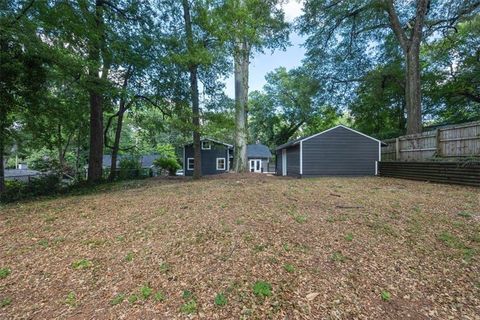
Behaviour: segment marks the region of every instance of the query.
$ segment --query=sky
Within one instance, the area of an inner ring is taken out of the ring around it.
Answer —
[[[250,63],[249,86],[249,92],[262,89],[263,85],[266,83],[265,79],[265,75],[277,68],[282,66],[290,69],[301,65],[301,61],[304,57],[305,49],[301,46],[304,40],[300,35],[292,31],[290,34],[290,38],[291,46],[287,47],[285,51],[277,50],[272,53],[271,51],[266,51],[263,53],[256,53]],[[287,21],[291,22],[302,13],[303,0],[289,0],[284,6],[285,15]],[[234,98],[234,79],[232,74],[225,82],[226,86],[225,91],[230,98]]]

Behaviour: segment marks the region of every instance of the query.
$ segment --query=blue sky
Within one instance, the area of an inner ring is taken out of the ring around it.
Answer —
[[[252,60],[250,66],[249,92],[256,90],[261,90],[266,81],[265,80],[265,75],[277,68],[282,66],[290,69],[301,65],[301,61],[304,57],[305,51],[303,47],[301,46],[304,41],[302,37],[295,33],[291,33],[290,38],[291,46],[287,47],[285,51],[277,50],[272,53],[271,51],[266,51],[262,54],[257,52]],[[284,6],[284,10],[286,15],[286,19],[291,22],[301,14],[302,5],[302,1],[296,0],[289,0]],[[226,85],[225,92],[229,97],[234,98],[234,80],[233,74],[225,81]]]

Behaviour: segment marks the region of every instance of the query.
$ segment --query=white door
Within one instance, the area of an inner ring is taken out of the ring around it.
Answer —
[[[282,175],[285,176],[287,175],[287,156],[286,149],[282,149]]]
[[[262,164],[261,160],[255,159],[251,160],[249,160],[249,166],[250,172],[259,173],[263,172],[262,171]]]

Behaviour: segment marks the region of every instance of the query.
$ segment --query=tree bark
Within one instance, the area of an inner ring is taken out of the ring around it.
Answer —
[[[190,89],[192,104],[193,143],[194,149],[194,167],[193,178],[198,179],[202,176],[201,167],[201,156],[200,133],[199,97],[198,86],[198,65],[194,64],[190,64],[188,68],[190,76]],[[186,36],[187,40],[187,49],[192,56],[194,55],[193,47],[194,43],[190,11],[190,6],[188,0],[182,0]]]
[[[235,141],[234,164],[234,171],[239,173],[248,171],[247,164],[247,152],[246,147],[247,143],[248,99],[249,58],[250,54],[250,47],[246,40],[237,41],[234,56],[235,105]]]
[[[120,108],[119,113],[117,119],[117,126],[116,126],[114,142],[112,149],[111,162],[111,167],[109,177],[109,181],[114,181],[117,175],[117,161],[120,144],[121,135],[123,124],[124,110],[125,102],[123,98],[122,99],[120,103]]]
[[[409,25],[410,33],[408,36],[401,24],[392,0],[386,0],[386,10],[388,14],[391,27],[404,53],[406,67],[405,74],[406,81],[405,90],[405,94],[407,117],[407,134],[412,134],[422,132],[422,118],[421,95],[420,56],[420,45],[422,40],[425,17],[427,13],[429,5],[429,0],[421,0],[417,1],[416,13],[413,26]]]
[[[88,181],[92,183],[102,180],[103,169],[102,165],[103,155],[103,99],[101,87],[101,79],[99,75],[99,67],[101,63],[100,59],[101,53],[101,48],[105,45],[101,42],[105,41],[103,31],[103,0],[97,0],[95,8],[95,23],[97,28],[96,33],[90,41],[89,56],[90,63],[89,72],[90,81],[89,85],[90,111],[90,143],[88,165]],[[102,74],[102,77],[106,75]]]
[[[422,130],[422,119],[421,96],[421,83],[419,55],[419,46],[415,45],[412,45],[406,55],[406,85],[405,89],[406,93],[407,126],[407,134],[411,134],[420,133]]]

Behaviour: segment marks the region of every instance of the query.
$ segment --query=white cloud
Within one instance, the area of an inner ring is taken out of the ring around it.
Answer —
[[[288,0],[284,5],[283,3],[283,8],[285,12],[285,17],[287,21],[291,22],[296,18],[302,14],[302,11],[304,0]]]

